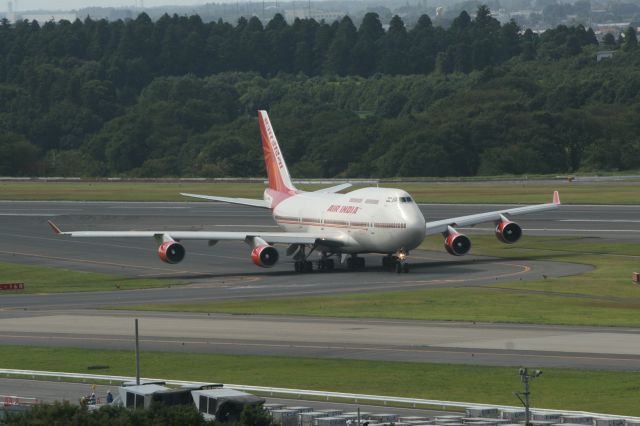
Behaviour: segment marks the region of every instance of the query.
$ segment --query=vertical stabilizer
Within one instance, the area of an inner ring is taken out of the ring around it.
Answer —
[[[284,158],[280,150],[277,140],[266,111],[260,110],[258,113],[265,164],[269,185],[269,189],[280,193],[293,194],[297,192],[295,187],[292,183]]]

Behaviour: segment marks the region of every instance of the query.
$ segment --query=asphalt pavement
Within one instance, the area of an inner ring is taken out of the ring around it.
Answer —
[[[576,274],[590,270],[587,266],[556,262],[507,260],[470,256],[455,258],[443,252],[414,251],[411,258],[412,270],[408,275],[385,272],[380,266],[380,256],[368,256],[366,271],[295,274],[289,261],[267,270],[256,267],[250,260],[248,247],[242,243],[220,243],[212,248],[201,242],[185,242],[188,257],[179,265],[165,265],[157,258],[155,241],[144,239],[75,239],[55,237],[46,224],[48,218],[67,230],[216,230],[277,229],[268,211],[215,203],[18,202],[0,202],[0,207],[0,261],[63,267],[80,271],[106,272],[128,277],[143,276],[188,281],[191,285],[147,290],[64,294],[2,295],[0,299],[0,331],[3,344],[78,346],[97,348],[131,348],[131,317],[142,317],[143,346],[148,350],[187,351],[217,353],[278,355],[401,361],[572,367],[632,370],[640,369],[640,331],[634,330],[518,325],[501,326],[477,324],[291,318],[285,317],[225,316],[94,311],[94,308],[149,303],[250,299],[438,287],[457,287]],[[640,240],[640,206],[563,206],[560,210],[526,216],[519,221],[527,234],[555,236],[566,235],[605,241],[634,242]],[[494,205],[421,205],[427,221],[497,209]],[[492,230],[479,226],[472,233]]]

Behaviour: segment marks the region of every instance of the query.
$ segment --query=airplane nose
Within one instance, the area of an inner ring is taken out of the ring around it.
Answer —
[[[406,220],[407,226],[406,230],[409,238],[412,241],[414,248],[420,245],[424,239],[426,235],[426,222],[420,210],[419,210],[416,205],[415,210],[406,215]]]

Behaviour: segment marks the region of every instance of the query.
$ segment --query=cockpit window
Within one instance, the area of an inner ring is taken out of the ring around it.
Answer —
[[[410,197],[400,197],[399,199],[401,203],[408,203],[412,202],[412,198]]]

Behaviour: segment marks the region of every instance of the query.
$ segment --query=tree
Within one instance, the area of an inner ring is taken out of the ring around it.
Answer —
[[[38,167],[37,165],[38,151],[37,147],[32,144],[21,135],[11,133],[5,134],[0,134],[0,175],[5,176],[25,176],[37,174]]]
[[[396,15],[391,19],[389,29],[384,37],[380,39],[379,44],[380,65],[379,70],[384,73],[393,75],[400,74],[405,74],[409,72],[408,55],[408,39],[406,29],[401,18]]]
[[[631,51],[636,49],[638,45],[637,35],[634,27],[630,26],[624,31],[624,43],[622,47],[624,51]]]
[[[463,37],[471,25],[471,19],[467,12],[464,9],[459,15],[459,16],[454,19],[449,29],[450,32],[456,36],[459,40]]]
[[[384,30],[377,14],[370,12],[365,15],[358,31],[356,44],[354,45],[353,52],[352,72],[358,75],[367,77],[374,73],[376,69],[376,44],[379,39],[385,35]]]
[[[424,74],[432,72],[435,67],[435,57],[437,53],[436,37],[432,22],[428,15],[421,15],[416,25],[410,31],[408,35],[409,39],[408,57],[409,64],[414,65],[410,72]]]
[[[610,33],[606,33],[603,38],[603,44],[607,47],[612,49],[616,47],[616,43],[614,35]]]
[[[332,43],[328,50],[325,64],[325,68],[330,74],[345,75],[348,73],[352,61],[351,58],[352,51],[357,39],[357,31],[351,19],[346,15],[340,22],[338,26]]]

